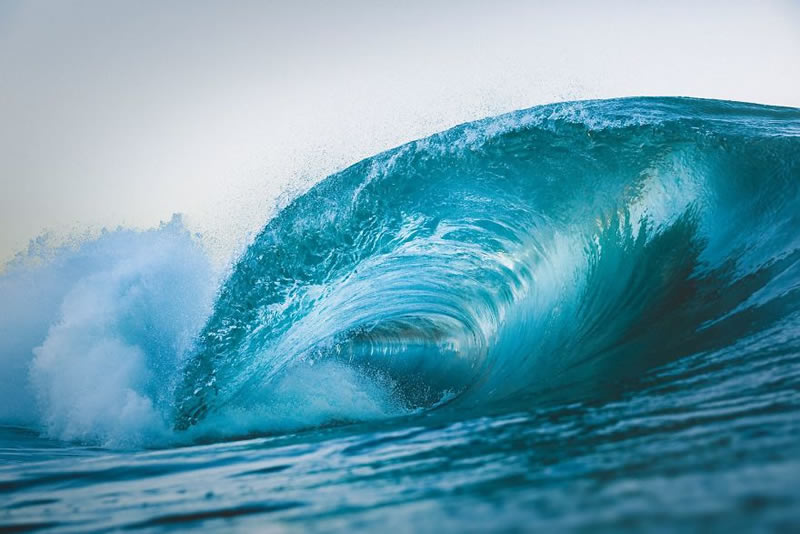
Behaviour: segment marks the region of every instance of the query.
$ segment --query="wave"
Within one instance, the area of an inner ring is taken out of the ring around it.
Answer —
[[[651,368],[679,358],[725,347],[771,329],[796,329],[800,322],[800,110],[730,102],[677,98],[637,98],[548,105],[467,124],[369,158],[322,181],[271,219],[218,287],[197,242],[177,223],[146,234],[124,234],[141,247],[110,257],[96,257],[66,276],[63,266],[43,269],[61,285],[33,315],[37,334],[11,341],[10,347],[33,349],[28,382],[39,419],[50,434],[60,438],[122,442],[146,428],[170,439],[205,439],[396,416],[432,410],[456,411],[487,406],[586,401],[614,393]],[[24,269],[3,276],[2,294],[21,286],[14,276],[34,276]],[[114,233],[88,246],[93,250],[116,249]],[[150,239],[164,240],[161,257],[146,243]],[[129,414],[133,423],[122,422],[113,413]],[[92,379],[71,369],[86,366]]]

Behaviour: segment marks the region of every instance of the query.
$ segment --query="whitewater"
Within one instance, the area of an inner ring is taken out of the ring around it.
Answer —
[[[800,109],[690,98],[628,98],[551,104],[469,123],[365,159],[321,181],[277,212],[222,274],[214,268],[200,237],[187,230],[180,215],[150,231],[120,228],[64,246],[37,239],[0,273],[0,530],[82,532],[138,528],[155,531],[185,529],[355,531],[389,528],[401,531],[525,531],[538,528],[586,530],[794,530],[800,527],[800,182]]]

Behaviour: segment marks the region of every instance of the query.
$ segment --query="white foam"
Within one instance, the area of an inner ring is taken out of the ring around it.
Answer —
[[[287,369],[281,376],[259,388],[249,389],[245,395],[233,400],[205,419],[188,433],[190,438],[201,436],[205,438],[214,437],[239,436],[267,432],[287,432],[331,423],[376,420],[409,413],[393,394],[393,384],[389,379],[374,373],[368,374],[357,370],[342,362],[331,359],[317,362],[301,361]]]
[[[0,330],[3,336],[0,364],[4,370],[0,395],[0,421],[37,424],[49,437],[115,446],[136,446],[167,431],[172,402],[172,390],[181,363],[210,310],[216,286],[210,263],[198,240],[186,231],[179,216],[150,231],[117,230],[103,232],[100,236],[76,246],[51,249],[44,255],[32,248],[27,255],[19,257],[0,278]]]

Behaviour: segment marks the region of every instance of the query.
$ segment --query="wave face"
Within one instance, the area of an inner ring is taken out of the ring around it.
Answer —
[[[372,157],[328,178],[292,202],[268,223],[231,270],[175,386],[172,420],[176,429],[206,434],[237,434],[401,415],[423,411],[588,401],[616,393],[651,368],[680,358],[740,346],[754,355],[763,344],[749,342],[762,336],[784,339],[800,326],[800,110],[728,102],[671,98],[641,98],[548,105],[468,124]]]

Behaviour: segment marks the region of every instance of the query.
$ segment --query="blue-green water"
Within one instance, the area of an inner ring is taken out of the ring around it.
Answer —
[[[72,247],[50,247],[45,239],[33,243],[0,276],[2,375],[0,382],[0,529],[86,532],[109,529],[186,530],[196,528],[253,531],[367,531],[690,530],[798,530],[800,520],[800,109],[695,99],[643,98],[556,104],[479,121],[376,155],[322,181],[278,212],[222,278],[214,275],[198,238],[186,232],[179,217],[148,233],[119,229]]]

